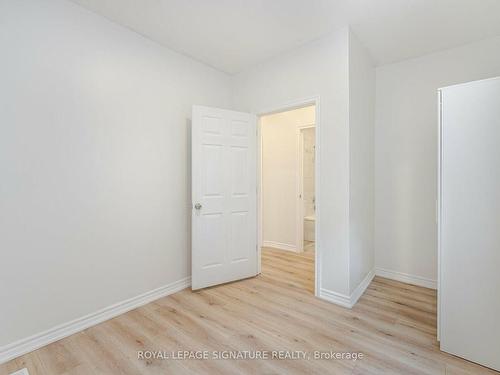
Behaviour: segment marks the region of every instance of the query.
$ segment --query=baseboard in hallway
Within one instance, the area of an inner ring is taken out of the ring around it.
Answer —
[[[25,368],[20,370],[19,370],[8,375],[30,375],[27,369]]]
[[[432,279],[400,272],[377,267],[375,270],[375,274],[378,276],[393,280],[398,281],[409,284],[423,287],[433,289],[437,289],[437,281]]]
[[[303,250],[304,252],[315,251],[315,242],[313,241],[304,241]]]
[[[263,241],[262,247],[271,248],[282,250],[286,251],[297,252],[297,247],[294,245],[279,242],[273,241]]]

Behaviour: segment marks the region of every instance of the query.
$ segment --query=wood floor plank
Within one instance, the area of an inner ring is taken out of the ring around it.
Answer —
[[[23,367],[27,367],[31,375],[75,375],[144,374],[148,375],[181,374],[417,374],[499,374],[494,371],[440,351],[436,336],[436,291],[379,277],[375,277],[365,293],[351,310],[314,298],[314,251],[295,253],[265,247],[262,252],[262,274],[257,277],[193,292],[189,289],[161,299],[40,349],[0,366],[0,375],[7,375]],[[309,359],[219,360],[139,358],[138,352],[151,351],[173,352],[183,350],[205,350],[211,353],[264,350],[271,351],[282,350],[307,352]],[[314,351],[361,352],[364,358],[356,360],[314,359]]]

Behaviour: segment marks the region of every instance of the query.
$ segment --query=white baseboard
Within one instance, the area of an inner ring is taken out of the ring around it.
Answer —
[[[345,307],[350,308],[352,308],[350,297],[344,294],[334,292],[324,288],[320,288],[319,298],[320,298],[332,303]]]
[[[297,252],[297,249],[295,245],[292,245],[278,242],[274,241],[263,241],[262,247],[269,247],[288,251]]]
[[[363,294],[372,281],[375,276],[375,271],[373,268],[365,277],[356,288],[353,292],[350,297],[352,305],[353,306],[359,299]]]
[[[423,277],[385,269],[381,268],[376,268],[375,271],[376,275],[382,277],[402,282],[414,285],[433,289],[437,289],[437,281],[435,280]]]
[[[349,296],[347,295],[331,291],[327,289],[321,288],[319,295],[319,297],[325,300],[347,308],[352,308],[356,303],[365,291],[368,286],[369,286],[375,275],[375,271],[371,270],[360,283],[353,292]]]
[[[10,374],[11,375],[30,375],[27,369],[25,368],[22,369]]]
[[[187,277],[167,285],[118,303],[72,321],[60,325],[46,331],[4,346],[0,347],[0,364],[4,363],[61,339],[103,322],[158,299],[185,289],[191,285],[191,278]]]

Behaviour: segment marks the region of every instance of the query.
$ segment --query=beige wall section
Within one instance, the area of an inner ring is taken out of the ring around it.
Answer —
[[[302,244],[297,243],[297,217],[299,210],[297,196],[297,192],[299,174],[298,165],[299,150],[298,145],[298,127],[315,123],[315,106],[310,106],[303,108],[264,116],[261,118],[262,150],[262,225],[264,246],[268,243],[273,243],[277,246],[282,245],[289,249],[302,250]]]

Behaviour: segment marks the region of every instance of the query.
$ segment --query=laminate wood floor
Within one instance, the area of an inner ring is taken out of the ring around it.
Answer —
[[[436,291],[376,277],[354,308],[349,310],[313,297],[314,260],[310,253],[302,255],[264,248],[262,257],[263,271],[258,277],[194,292],[188,289],[154,302],[57,342],[0,366],[0,375],[6,375],[26,366],[31,375],[174,374],[458,374],[492,374],[496,372],[439,351],[436,339]],[[230,351],[304,351],[311,355],[315,352],[362,352],[365,358],[355,360],[309,359],[227,360],[182,360],[138,359],[138,351],[167,351],[189,350]]]

